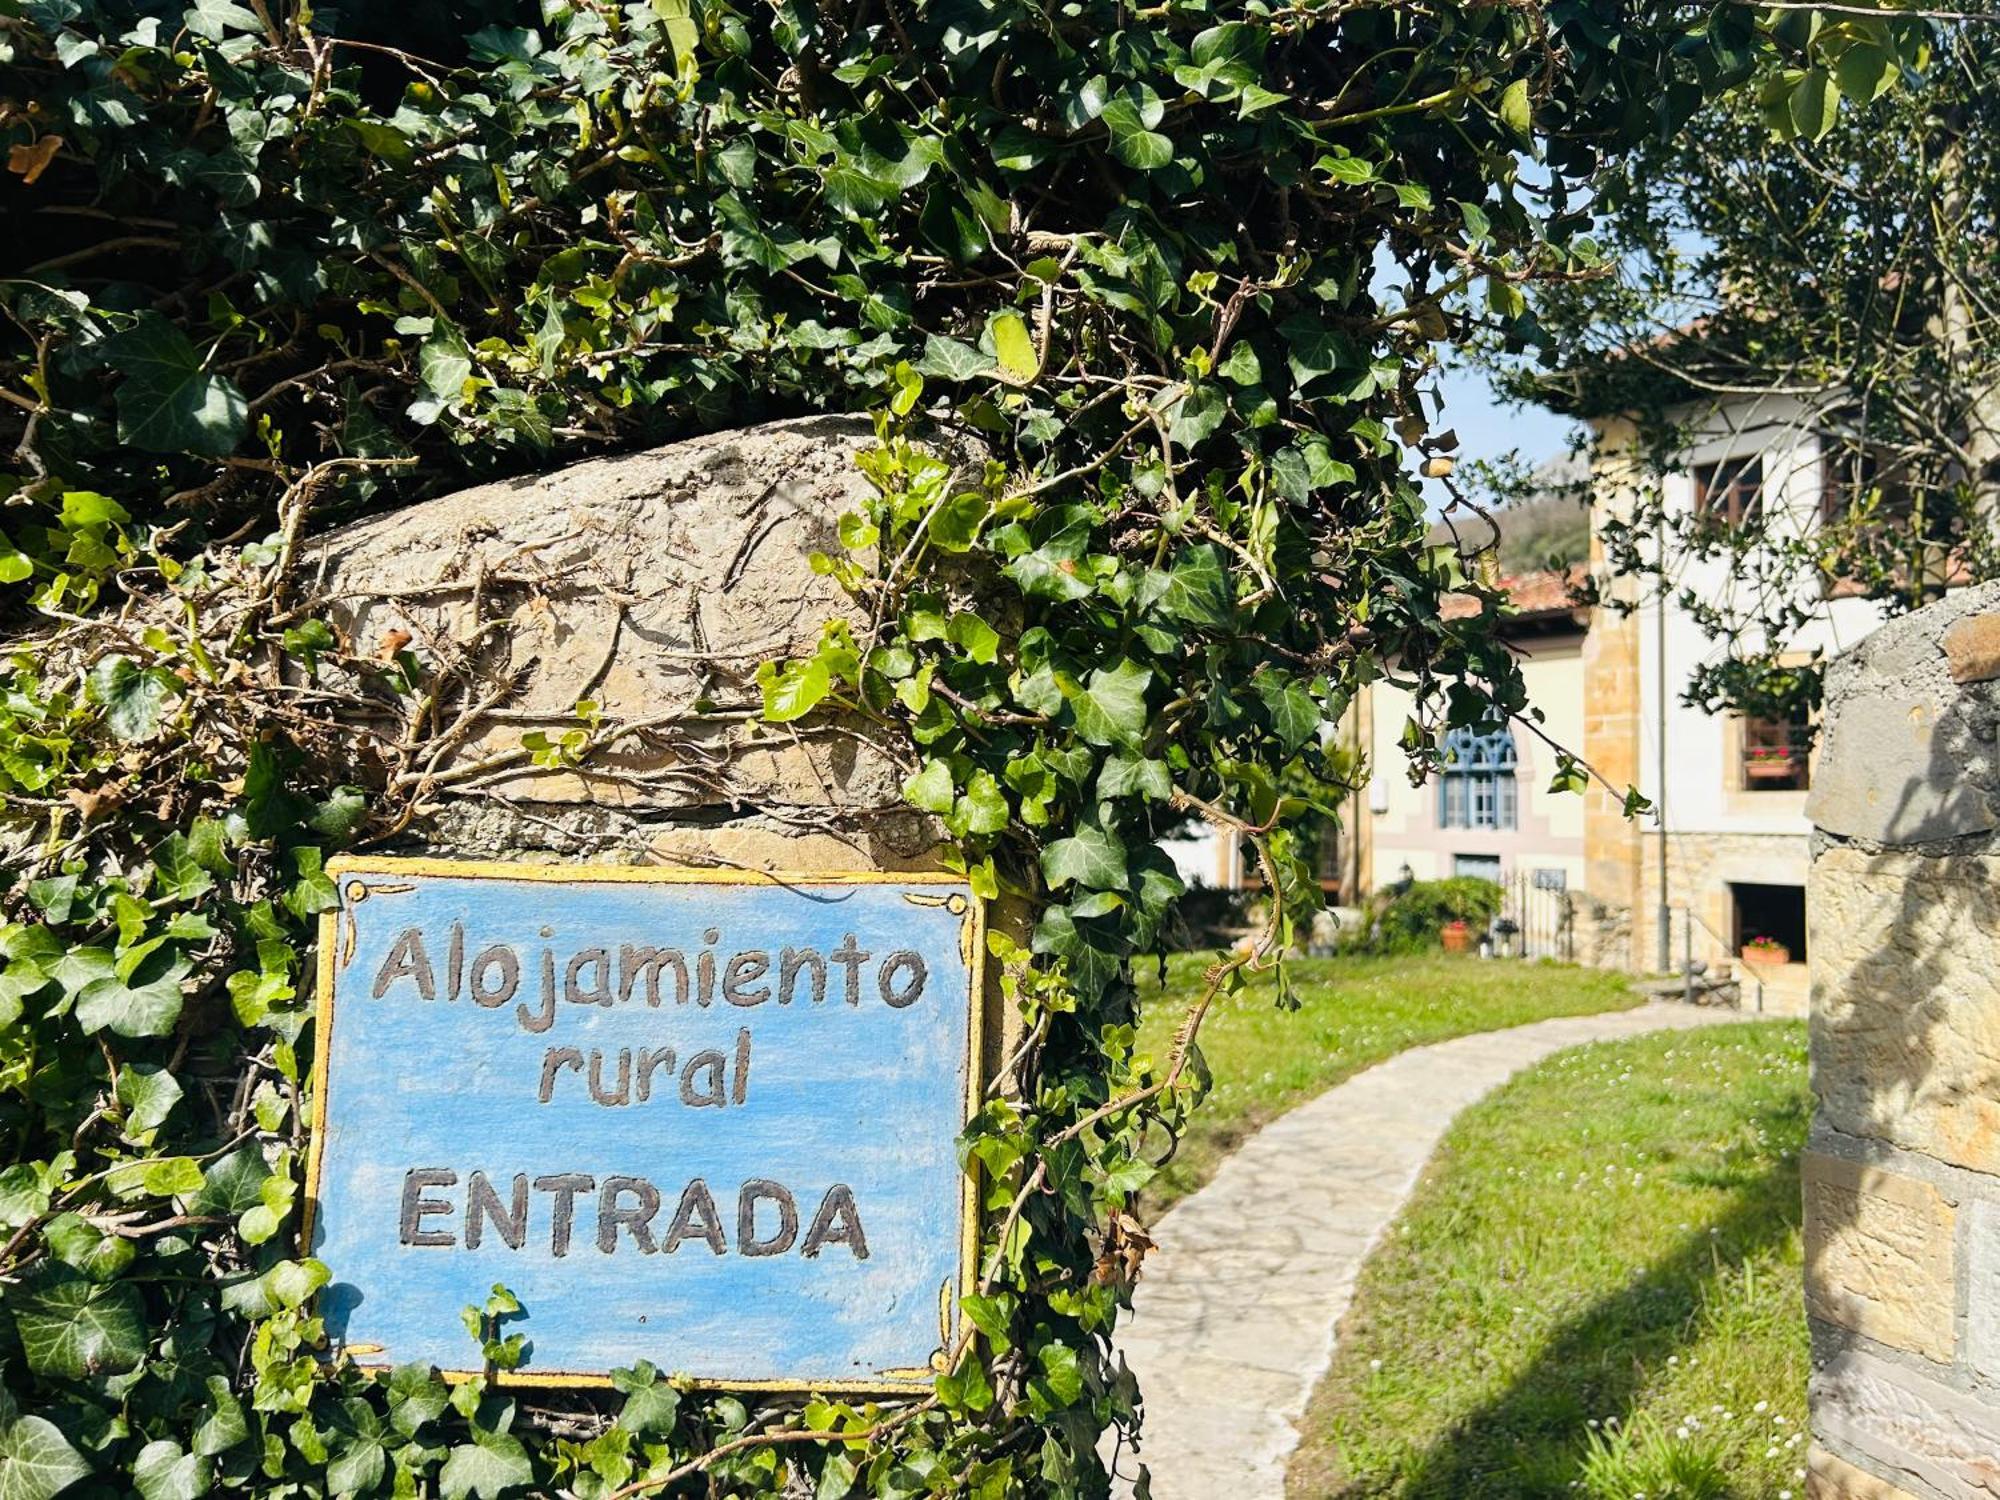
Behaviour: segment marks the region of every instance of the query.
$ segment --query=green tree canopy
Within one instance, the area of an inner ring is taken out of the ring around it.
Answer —
[[[1990,22],[1955,18],[1912,27],[1896,49],[1860,43],[1839,55],[1826,87],[1857,106],[1836,114],[1820,94],[1785,94],[1783,74],[1713,110],[1701,129],[1648,141],[1601,174],[1592,204],[1617,274],[1544,289],[1536,308],[1544,341],[1539,369],[1501,359],[1514,394],[1588,416],[1632,418],[1645,489],[1637,506],[1606,529],[1613,565],[1675,590],[1719,647],[1686,688],[1694,700],[1779,714],[1815,698],[1818,670],[1780,661],[1833,598],[1868,597],[1894,612],[1920,606],[1948,585],[1987,579],[2000,569],[1994,522],[2000,491],[2000,352],[1994,248],[2000,229],[2000,178],[1995,171],[2000,91]],[[1819,445],[1819,502],[1802,510],[1770,503],[1734,523],[1665,504],[1657,480],[1686,469],[1690,436],[1728,431],[1743,428],[1740,446],[1780,451],[1803,439]],[[1683,586],[1684,569],[1724,560],[1741,585],[1724,596]]]

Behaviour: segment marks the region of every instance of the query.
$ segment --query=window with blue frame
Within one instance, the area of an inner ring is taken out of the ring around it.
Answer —
[[[1503,724],[1487,728],[1465,727],[1449,731],[1444,740],[1445,763],[1439,773],[1439,826],[1449,828],[1512,830],[1518,826],[1517,750],[1510,728]]]

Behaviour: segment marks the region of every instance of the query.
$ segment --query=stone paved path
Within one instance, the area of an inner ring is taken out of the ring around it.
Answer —
[[[1282,1500],[1286,1462],[1299,1441],[1295,1425],[1333,1356],[1336,1325],[1349,1307],[1359,1267],[1407,1198],[1454,1116],[1517,1071],[1567,1046],[1736,1019],[1738,1013],[1651,1003],[1626,1012],[1550,1020],[1412,1049],[1365,1071],[1269,1123],[1225,1161],[1209,1185],[1172,1207],[1153,1229],[1158,1249],[1148,1258],[1132,1312],[1119,1325],[1119,1346],[1140,1380],[1145,1402],[1143,1447],[1117,1455],[1120,1495],[1129,1495],[1141,1456],[1150,1469],[1154,1500]]]

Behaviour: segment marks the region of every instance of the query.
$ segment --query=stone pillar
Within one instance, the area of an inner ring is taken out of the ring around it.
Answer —
[[[1607,519],[1630,520],[1640,479],[1632,424],[1620,419],[1600,424],[1592,475],[1591,569],[1603,598],[1592,610],[1583,648],[1582,666],[1586,685],[1582,755],[1616,791],[1593,782],[1584,793],[1584,889],[1577,893],[1580,961],[1597,966],[1646,969],[1654,960],[1638,940],[1654,931],[1650,913],[1639,911],[1645,888],[1642,873],[1643,825],[1625,816],[1622,788],[1649,785],[1652,770],[1642,765],[1640,636],[1641,616],[1615,607],[1637,605],[1641,594],[1634,580],[1611,572],[1600,530]]]
[[[1809,812],[1816,828],[1809,886],[1812,1077],[1817,1106],[1804,1172],[1807,1303],[1813,1341],[1811,1494],[1819,1500],[1991,1500],[2000,1495],[2000,842],[1994,809],[2000,781],[1994,734],[2000,721],[2000,585],[1983,585],[1887,625],[1832,665]]]
[[[372,705],[349,753],[372,766],[354,779],[413,794],[411,832],[373,844],[374,851],[492,860],[657,863],[782,872],[936,869],[941,830],[902,798],[902,782],[916,768],[908,748],[867,724],[820,716],[789,726],[764,723],[755,671],[764,660],[809,655],[827,621],[844,621],[861,641],[870,625],[842,589],[810,566],[813,552],[839,553],[836,523],[870,494],[855,458],[874,441],[866,421],[815,417],[771,424],[462,491],[324,535],[305,549],[300,611],[327,618],[350,654],[386,662],[407,651],[422,665],[406,691],[348,680]],[[1009,1041],[1013,1018],[988,973],[989,1074]],[[564,734],[622,730],[598,755],[564,755]],[[988,919],[1020,930],[1021,912],[1003,904]]]

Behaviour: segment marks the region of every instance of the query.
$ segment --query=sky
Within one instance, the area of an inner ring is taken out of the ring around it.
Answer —
[[[1456,456],[1462,464],[1481,459],[1497,459],[1515,449],[1530,466],[1566,452],[1574,422],[1537,406],[1514,407],[1500,402],[1484,371],[1474,368],[1447,369],[1438,380],[1445,407],[1436,427],[1455,429],[1461,444]],[[1434,508],[1441,506],[1447,498],[1440,483],[1426,482],[1426,491]]]

